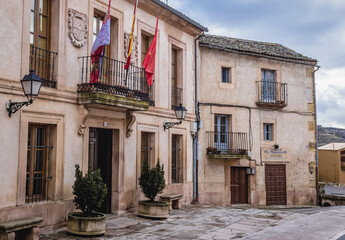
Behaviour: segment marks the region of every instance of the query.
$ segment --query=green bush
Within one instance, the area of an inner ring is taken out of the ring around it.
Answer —
[[[89,169],[87,173],[83,176],[82,172],[78,164],[74,166],[76,167],[75,174],[75,181],[73,187],[72,185],[73,190],[74,198],[73,202],[75,203],[77,209],[81,210],[83,212],[83,216],[87,217],[92,216],[92,212],[98,210],[101,206],[108,191],[106,185],[103,181],[99,169],[93,172]]]
[[[154,202],[155,198],[157,194],[162,193],[166,185],[165,186],[164,171],[164,165],[160,165],[159,159],[158,161],[156,165],[156,166],[151,169],[150,170],[149,165],[147,159],[145,159],[142,168],[141,174],[139,178],[139,184],[145,196],[150,199],[151,202]]]

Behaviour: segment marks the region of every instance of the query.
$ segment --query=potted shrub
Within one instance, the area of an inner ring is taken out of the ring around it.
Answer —
[[[145,158],[143,165],[140,177],[139,178],[139,184],[141,189],[144,194],[149,200],[139,201],[138,215],[144,217],[155,219],[160,219],[168,217],[169,209],[169,203],[165,202],[155,201],[157,194],[162,193],[165,187],[164,170],[164,165],[160,165],[159,159],[155,167],[151,169],[150,168],[146,159]]]
[[[95,211],[101,207],[101,206],[107,193],[107,189],[106,185],[102,180],[99,169],[93,172],[89,169],[84,177],[80,169],[79,165],[75,165],[75,181],[73,187],[72,185],[73,190],[74,198],[73,202],[75,203],[77,209],[81,210],[81,212],[73,212],[68,215],[67,231],[72,234],[76,235],[85,236],[97,236],[105,234],[105,223],[106,215]]]

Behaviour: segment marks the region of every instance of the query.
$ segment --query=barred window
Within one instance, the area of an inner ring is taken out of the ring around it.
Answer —
[[[183,145],[182,135],[177,135],[173,134],[172,137],[172,151],[171,170],[171,179],[172,183],[183,183],[183,149]]]
[[[52,148],[50,138],[52,125],[47,125],[32,123],[30,123],[28,130],[28,137],[27,160],[26,183],[26,202],[37,202],[44,201],[48,199],[48,181],[51,177],[48,175],[49,163],[49,158],[50,152]]]
[[[269,123],[264,123],[264,140],[267,141],[273,141],[273,124]]]
[[[146,160],[147,160],[149,164],[150,168],[154,166],[154,133],[146,132],[142,132],[141,135],[141,153],[140,164],[140,168],[142,168],[145,159]]]

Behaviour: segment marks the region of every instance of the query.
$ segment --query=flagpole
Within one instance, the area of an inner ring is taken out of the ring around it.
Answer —
[[[134,38],[133,40],[134,36],[135,21],[137,17],[136,14],[136,10],[138,2],[138,0],[136,0],[134,8],[134,13],[132,25],[131,34],[129,42],[128,51],[127,62],[125,66],[126,72],[125,82],[125,86],[127,86],[127,82],[129,69],[131,65],[131,59],[132,49]]]

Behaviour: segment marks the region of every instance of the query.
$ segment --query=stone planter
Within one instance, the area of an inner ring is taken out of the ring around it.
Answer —
[[[73,235],[86,236],[100,236],[104,234],[105,232],[106,221],[106,217],[105,214],[96,212],[94,213],[98,216],[92,217],[85,217],[81,216],[81,213],[71,213],[68,215],[67,232],[73,234]]]
[[[139,201],[138,215],[142,217],[145,217],[155,219],[163,219],[168,218],[169,212],[169,203],[165,202],[160,202],[154,201],[156,202],[143,201]]]

